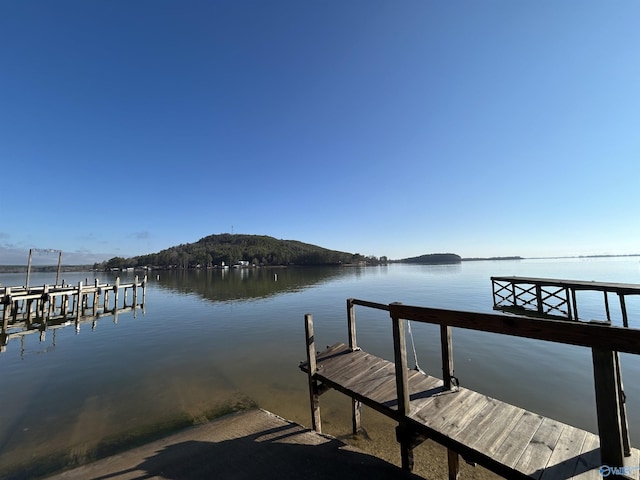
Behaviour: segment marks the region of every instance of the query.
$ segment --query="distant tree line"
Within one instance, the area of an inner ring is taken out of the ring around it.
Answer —
[[[406,258],[398,261],[400,263],[430,264],[454,264],[461,263],[462,259],[459,255],[451,253],[437,253],[433,254],[427,254],[415,257]]]
[[[97,269],[115,269],[143,267],[170,268],[186,269],[191,268],[207,268],[224,265],[233,265],[243,260],[257,266],[294,265],[334,265],[360,263],[375,264],[387,261],[385,256],[380,258],[331,250],[297,241],[289,240],[279,240],[268,236],[237,234],[218,234],[205,237],[194,243],[183,244],[166,249],[156,253],[127,258],[115,257],[93,267]]]

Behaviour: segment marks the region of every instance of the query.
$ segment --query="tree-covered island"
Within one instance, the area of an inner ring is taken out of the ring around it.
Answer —
[[[155,253],[128,258],[117,257],[93,266],[98,270],[104,270],[128,268],[180,269],[199,268],[209,268],[236,265],[249,266],[316,265],[347,265],[360,264],[372,265],[388,262],[386,257],[365,256],[358,253],[350,253],[327,249],[314,245],[292,240],[284,240],[262,235],[234,234],[223,233],[210,235],[192,243],[178,245]]]

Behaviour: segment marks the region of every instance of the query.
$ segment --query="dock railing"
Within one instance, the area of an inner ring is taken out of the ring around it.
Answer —
[[[350,298],[347,302],[347,318],[349,349],[353,352],[358,351],[355,306],[361,306],[388,311],[392,321],[392,327],[397,397],[397,411],[389,414],[398,421],[397,439],[400,444],[403,468],[411,470],[413,463],[413,449],[426,438],[417,432],[410,418],[411,408],[407,360],[406,321],[421,322],[440,326],[440,345],[444,390],[453,390],[457,383],[454,372],[452,329],[458,328],[591,348],[601,462],[605,465],[625,465],[625,457],[629,457],[631,450],[625,408],[625,398],[619,366],[619,352],[640,355],[640,329],[613,326],[607,322],[580,322],[552,319],[542,319],[523,316],[457,311],[406,305],[398,303],[383,304]],[[305,317],[307,341],[307,358],[313,429],[320,431],[319,395],[329,388],[315,378],[316,366],[312,316],[308,313]],[[448,448],[448,461],[451,478],[457,478],[459,453],[468,460],[473,457],[473,451],[445,437],[439,437],[437,433],[431,438]],[[352,397],[353,428],[354,434],[360,429],[361,413],[361,403]]]
[[[544,318],[555,318],[571,320],[580,320],[577,298],[577,292],[602,292],[606,319],[610,324],[612,320],[609,298],[609,294],[618,295],[622,325],[628,328],[629,322],[625,297],[631,295],[640,295],[640,285],[633,284],[589,281],[507,276],[491,276],[494,309],[524,315],[533,315]]]

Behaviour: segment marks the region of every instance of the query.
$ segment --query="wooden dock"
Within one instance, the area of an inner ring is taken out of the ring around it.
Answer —
[[[27,334],[39,332],[43,341],[46,330],[68,326],[74,324],[78,332],[82,323],[94,322],[102,316],[113,315],[116,322],[118,314],[145,307],[147,279],[146,275],[141,282],[136,275],[132,283],[121,283],[119,276],[113,284],[100,283],[97,278],[92,284],[84,285],[82,281],[75,285],[47,285],[31,287],[24,286],[0,287],[0,305],[2,322],[0,333],[0,352],[4,351],[12,338],[23,338]]]
[[[609,300],[609,294],[617,295],[619,300],[622,324],[625,328],[629,326],[625,297],[629,295],[640,295],[640,285],[619,283],[554,279],[510,276],[491,277],[494,309],[517,314],[538,316],[544,318],[554,318],[572,320],[580,320],[576,292],[583,291],[602,292],[607,322],[612,323]]]
[[[384,305],[350,298],[347,302],[349,345],[336,344],[316,356],[312,316],[306,315],[307,360],[299,366],[308,376],[313,430],[321,431],[319,400],[321,394],[332,388],[351,397],[354,435],[360,428],[362,403],[398,422],[397,437],[400,444],[403,469],[411,470],[413,466],[413,449],[428,437],[448,448],[449,479],[458,479],[460,455],[468,462],[480,465],[506,478],[567,479],[602,479],[601,466],[616,467],[626,475],[612,475],[608,478],[638,478],[640,452],[630,446],[624,411],[624,397],[620,372],[616,368],[617,351],[640,355],[640,330],[616,327],[600,323],[574,322],[434,309],[396,304]],[[598,423],[598,435],[537,414],[459,386],[454,373],[452,327],[582,346],[592,350]],[[407,368],[405,325],[408,320],[440,325],[443,379],[439,379]],[[394,361],[384,360],[359,349],[356,342],[355,305],[390,311],[393,331]]]

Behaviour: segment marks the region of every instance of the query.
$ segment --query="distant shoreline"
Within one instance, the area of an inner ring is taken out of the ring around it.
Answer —
[[[531,260],[543,260],[548,259],[552,260],[561,259],[577,259],[600,258],[619,258],[640,257],[640,253],[632,254],[614,254],[592,255],[559,256],[537,257],[506,256],[488,257],[470,257],[461,259],[462,262],[487,261]],[[61,272],[75,272],[94,271],[94,265],[61,265]],[[7,273],[27,273],[27,265],[0,265],[0,274]],[[36,266],[32,265],[31,272],[54,272],[58,269],[56,265]],[[286,264],[276,266],[266,266],[262,268],[287,268]],[[409,262],[402,262],[395,260],[388,260],[389,264],[398,263],[413,264]],[[290,265],[297,266],[314,267],[315,265]],[[354,264],[348,266],[364,266]],[[318,266],[326,266],[328,265],[316,265]]]

